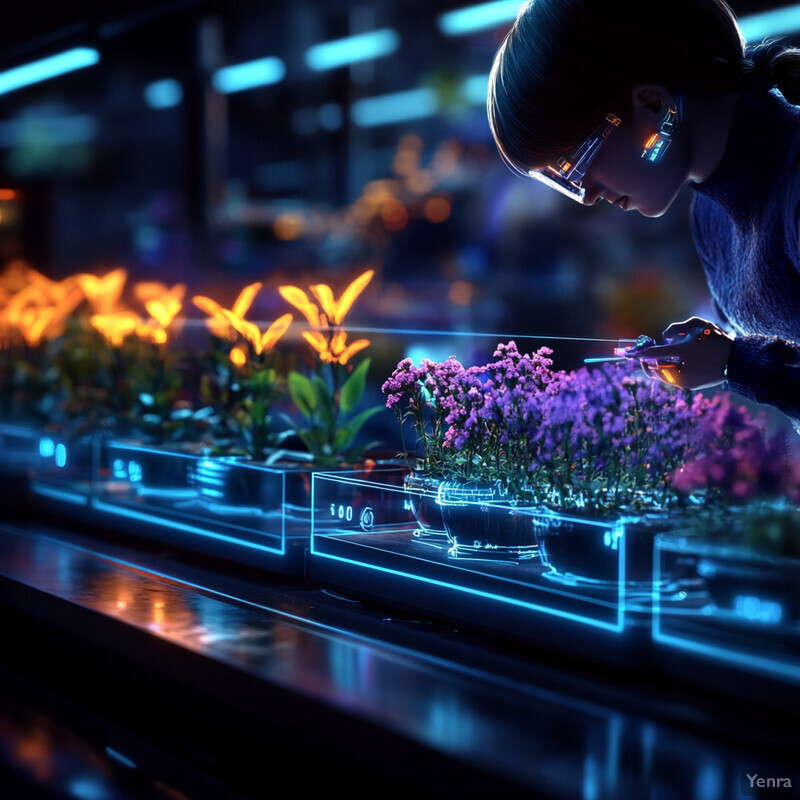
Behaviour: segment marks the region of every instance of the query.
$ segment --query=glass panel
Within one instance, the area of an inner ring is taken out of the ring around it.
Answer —
[[[484,604],[502,628],[504,615],[512,608],[529,615],[532,622],[546,615],[617,633],[649,616],[652,593],[653,535],[669,522],[662,517],[653,519],[647,517],[600,519],[587,514],[559,514],[538,506],[523,506],[489,488],[420,481],[405,468],[314,474],[314,506],[310,570],[326,575],[333,574],[353,592],[379,593],[383,600],[414,606],[421,588],[444,595],[466,597]],[[369,573],[392,579],[369,581]],[[427,609],[435,615],[436,605]]]
[[[783,555],[735,541],[736,535],[715,537],[672,534],[657,537],[655,551],[655,574],[671,573],[677,579],[671,583],[664,582],[656,594],[653,621],[653,636],[658,643],[668,648],[679,648],[695,656],[721,661],[734,668],[769,674],[796,683],[800,682],[800,560],[795,555]],[[732,527],[738,527],[736,519],[731,520]]]
[[[241,458],[202,456],[199,447],[190,445],[183,448],[150,447],[137,444],[111,441],[102,445],[106,467],[99,476],[97,494],[94,505],[97,510],[160,526],[183,536],[187,534],[233,544],[244,549],[280,554],[285,552],[287,536],[300,536],[303,528],[296,520],[304,514],[308,517],[308,493],[303,490],[303,482],[309,478],[303,469],[280,469],[254,465]]]

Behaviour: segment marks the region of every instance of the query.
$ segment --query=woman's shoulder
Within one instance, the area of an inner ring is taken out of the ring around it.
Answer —
[[[732,233],[730,217],[718,203],[703,194],[695,193],[690,208],[690,217],[692,234],[699,254],[707,266],[718,261],[726,244],[730,242]]]

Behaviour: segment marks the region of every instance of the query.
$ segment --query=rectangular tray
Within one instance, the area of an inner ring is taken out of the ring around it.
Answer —
[[[579,553],[593,547],[597,574],[584,577],[555,568],[552,554],[531,546],[515,557],[485,549],[453,549],[452,536],[424,531],[413,511],[421,496],[403,487],[408,470],[396,469],[317,474],[313,476],[314,508],[312,522],[309,576],[330,583],[350,593],[505,636],[580,655],[641,664],[650,660],[652,584],[638,585],[630,580],[628,561],[637,547],[652,547],[653,534],[621,519],[606,521],[519,507],[498,501],[489,509],[476,503],[475,513],[493,513],[519,523],[521,515],[532,528],[547,528],[567,542],[575,542]],[[652,549],[647,551],[648,568],[652,567]]]

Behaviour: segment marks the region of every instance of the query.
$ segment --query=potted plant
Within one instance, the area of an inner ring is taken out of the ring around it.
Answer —
[[[702,495],[705,501],[694,516],[691,525],[659,538],[663,564],[680,568],[684,583],[695,585],[710,601],[704,613],[735,623],[800,631],[800,466],[782,435],[764,436],[762,427],[727,400],[718,407],[716,425],[723,425],[728,433],[724,448],[714,452],[710,449],[678,471],[674,479],[676,490]],[[665,552],[672,552],[672,559],[664,559]]]
[[[633,363],[619,362],[567,372],[553,372],[546,347],[531,356],[521,356],[513,342],[498,347],[493,364],[465,369],[456,360],[416,367],[404,360],[384,385],[388,406],[394,409],[401,424],[411,419],[424,453],[435,452],[436,459],[421,460],[435,469],[440,482],[436,497],[452,544],[451,554],[528,555],[537,547],[552,580],[614,590],[619,587],[620,547],[625,546],[625,579],[629,586],[648,592],[652,589],[653,537],[659,532],[684,525],[698,510],[730,506],[731,491],[690,480],[713,464],[712,474],[726,458],[753,465],[753,457],[741,455],[732,445],[745,440],[766,445],[763,420],[734,404],[727,392],[709,396],[677,390],[644,378]],[[768,483],[769,469],[763,463],[762,484]],[[502,509],[506,519],[498,520],[497,509]]]
[[[110,460],[108,467],[116,478],[127,478],[140,494],[152,493],[172,496],[176,492],[187,493],[186,458],[171,458],[172,454],[187,455],[197,453],[202,445],[202,435],[208,424],[208,410],[195,408],[195,399],[187,382],[186,354],[176,348],[175,343],[183,323],[180,315],[186,290],[184,283],[169,287],[158,282],[142,282],[133,286],[134,298],[145,308],[146,316],[118,306],[92,315],[90,322],[104,337],[111,353],[113,428],[102,450]]]
[[[444,527],[451,545],[450,555],[478,554],[482,556],[527,557],[536,554],[537,544],[533,525],[527,507],[533,495],[527,471],[528,462],[527,445],[528,431],[535,428],[538,411],[530,399],[549,392],[554,380],[550,348],[542,348],[532,355],[519,353],[514,341],[499,345],[493,355],[496,360],[483,366],[465,368],[453,357],[439,363],[424,361],[418,369],[407,359],[401,362],[383,388],[403,430],[405,422],[411,420],[422,452],[406,484],[422,531],[428,530],[431,518]],[[433,508],[434,484],[438,518]]]
[[[441,393],[448,384],[446,375],[463,371],[461,364],[453,357],[440,365],[425,359],[419,368],[408,358],[401,360],[392,374],[382,387],[382,391],[387,395],[386,406],[392,409],[399,423],[404,458],[409,471],[403,481],[410,508],[418,525],[413,536],[443,538],[447,536],[441,509],[437,501],[439,484],[446,474],[445,468],[444,437],[448,412]],[[406,438],[409,421],[416,436],[415,447],[410,450]],[[437,397],[432,390],[435,383],[442,387]],[[435,370],[438,374],[439,381],[432,375]]]
[[[307,373],[292,369],[288,376],[288,391],[301,421],[288,417],[294,432],[304,445],[313,463],[319,468],[332,467],[360,461],[368,450],[376,446],[375,442],[365,444],[359,439],[363,426],[382,409],[379,405],[360,409],[371,359],[364,358],[357,363],[353,358],[370,345],[370,340],[363,338],[348,343],[343,323],[350,308],[372,279],[375,271],[367,270],[350,283],[337,301],[330,287],[324,284],[316,284],[309,287],[316,304],[311,300],[304,290],[294,286],[279,286],[280,294],[306,317],[310,330],[301,332],[310,350],[309,369]]]
[[[293,352],[280,353],[276,345],[287,343],[284,337],[294,317],[285,313],[264,331],[243,318],[262,286],[259,282],[244,288],[229,310],[211,299],[197,295],[192,302],[209,315],[208,325],[214,344],[208,355],[209,370],[203,379],[203,396],[214,408],[213,444],[198,464],[193,478],[205,502],[248,509],[274,507],[276,499],[266,500],[266,494],[276,494],[275,487],[265,487],[263,478],[277,485],[281,512],[289,522],[306,520],[310,507],[311,473],[315,470],[352,466],[370,445],[361,444],[358,438],[365,423],[378,409],[360,409],[370,360],[353,358],[371,343],[365,338],[349,343],[343,325],[346,314],[374,275],[368,270],[349,285],[337,301],[330,286],[318,283],[309,288],[316,304],[301,287],[280,286],[280,295],[303,313],[311,328],[302,332],[302,341],[308,346],[307,373],[296,366]]]

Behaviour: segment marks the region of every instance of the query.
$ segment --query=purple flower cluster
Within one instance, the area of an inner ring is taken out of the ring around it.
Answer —
[[[719,394],[706,403],[703,415],[698,425],[698,438],[693,456],[677,469],[671,479],[673,488],[682,493],[702,492],[736,502],[745,502],[762,498],[783,498],[792,503],[800,503],[800,464],[790,455],[787,442],[783,434],[767,435],[764,414],[754,416],[743,406],[734,404],[729,394]]]
[[[386,407],[391,408],[403,402],[410,402],[411,397],[417,392],[417,383],[424,374],[424,370],[415,368],[411,359],[407,358],[399,362],[396,368],[390,377],[382,386],[383,393],[387,394]]]
[[[787,457],[783,441],[766,437],[764,419],[733,403],[727,392],[708,397],[700,393],[688,393],[644,377],[635,363],[612,362],[567,372],[553,372],[550,348],[523,355],[513,341],[498,345],[492,363],[466,368],[453,357],[438,363],[426,360],[417,368],[406,358],[382,387],[401,422],[412,417],[428,470],[436,474],[502,482],[513,492],[536,492],[543,486],[547,495],[617,506],[670,504],[683,494],[702,492],[707,496],[744,500],[768,494],[800,499],[800,467]]]
[[[603,496],[607,502],[625,503],[645,493],[664,503],[670,473],[682,463],[691,449],[696,425],[701,415],[702,399],[699,395],[688,401],[661,383],[640,377],[634,364],[626,362],[615,362],[562,374],[551,392],[541,397],[542,424],[531,436],[529,471],[538,482],[584,497]]]
[[[438,465],[442,471],[467,477],[487,479],[507,478],[513,470],[511,450],[525,453],[527,433],[541,421],[541,411],[537,399],[538,395],[551,392],[558,375],[552,371],[551,349],[544,347],[532,354],[520,353],[514,341],[497,345],[490,364],[465,368],[453,355],[443,363],[424,360],[418,368],[407,359],[402,360],[382,388],[387,397],[387,406],[395,409],[401,422],[410,417],[414,420],[418,440],[422,445],[428,468]]]

